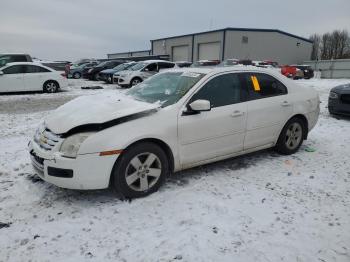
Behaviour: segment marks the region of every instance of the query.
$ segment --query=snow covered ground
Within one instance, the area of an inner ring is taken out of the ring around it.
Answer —
[[[148,197],[130,202],[121,201],[109,190],[83,192],[61,189],[41,181],[33,174],[27,150],[27,144],[37,125],[51,110],[77,96],[108,92],[125,92],[111,85],[102,90],[81,90],[80,86],[96,84],[79,80],[70,80],[70,87],[57,94],[0,95],[0,261],[244,261],[325,261],[350,262],[350,152],[350,120],[329,116],[326,106],[329,89],[337,85],[350,82],[350,80],[314,80],[298,80],[301,85],[313,87],[319,91],[322,102],[319,122],[299,152],[291,156],[281,156],[269,150],[181,172],[171,177],[160,191]]]

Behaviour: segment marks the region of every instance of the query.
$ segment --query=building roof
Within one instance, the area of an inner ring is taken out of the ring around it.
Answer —
[[[224,31],[239,31],[258,32],[273,32],[283,34],[297,39],[311,43],[313,43],[311,40],[292,34],[276,29],[267,29],[247,28],[240,28],[226,27],[228,28],[219,29],[215,30],[207,31],[196,33],[181,35],[169,37],[162,38],[151,40],[151,42],[155,41],[164,40],[182,37],[197,35],[211,33],[219,32]]]

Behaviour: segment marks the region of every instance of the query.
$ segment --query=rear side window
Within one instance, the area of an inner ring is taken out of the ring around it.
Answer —
[[[28,61],[27,57],[24,55],[14,55],[12,59],[12,62],[24,62]]]
[[[149,70],[148,71],[154,72],[158,70],[157,65],[156,63],[151,63],[153,64],[149,64],[145,69],[148,69],[145,71]]]
[[[16,65],[8,67],[3,70],[4,74],[19,74],[24,73],[24,66],[22,65]]]
[[[25,68],[25,72],[28,73],[38,73],[51,72],[47,69],[39,66],[30,65],[26,65]]]
[[[158,63],[159,69],[159,70],[164,69],[172,68],[176,65],[172,63],[160,62]]]
[[[238,103],[243,101],[243,97],[242,94],[244,90],[242,89],[240,80],[238,74],[226,74],[218,76],[211,80],[206,84],[192,97],[191,102],[200,99],[206,100],[210,101],[212,107],[214,108],[228,105]]]
[[[248,91],[249,96],[250,100],[260,99],[263,98],[277,96],[287,94],[287,89],[284,84],[283,84],[279,81],[273,77],[269,75],[261,73],[251,73],[247,74],[244,74],[245,81],[247,85]]]

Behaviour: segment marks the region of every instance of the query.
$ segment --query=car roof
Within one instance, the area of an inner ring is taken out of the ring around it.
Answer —
[[[172,71],[183,72],[196,73],[200,73],[208,75],[210,74],[214,74],[228,72],[259,72],[263,73],[276,74],[275,71],[268,68],[263,68],[252,66],[237,65],[235,66],[220,67],[196,68],[197,67],[190,68],[186,68],[172,69]]]
[[[143,60],[145,61],[140,61],[137,63],[148,63],[146,64],[151,63],[164,62],[168,63],[172,63],[172,64],[175,62],[172,62],[164,60]]]
[[[4,66],[19,65],[37,65],[42,66],[44,65],[38,62],[10,62],[12,63],[8,63],[5,65]]]

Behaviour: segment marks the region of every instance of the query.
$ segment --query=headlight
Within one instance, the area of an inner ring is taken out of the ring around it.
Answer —
[[[338,94],[334,92],[330,92],[329,97],[331,99],[338,99],[339,95],[338,97]]]
[[[89,133],[81,133],[73,135],[65,139],[61,145],[60,150],[60,151],[64,157],[75,158],[76,158],[78,151],[81,145],[92,133],[91,132]]]

